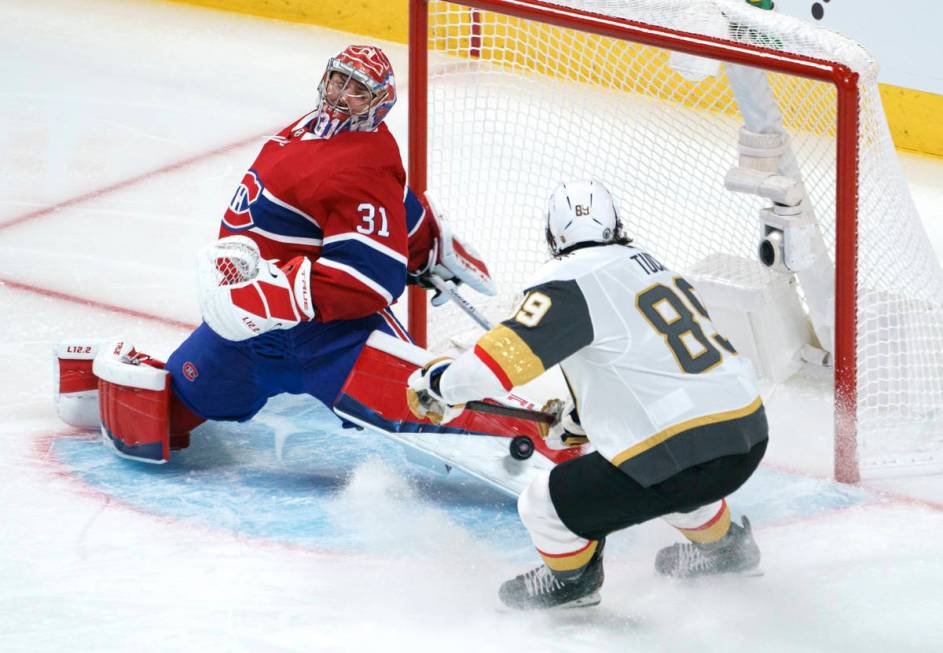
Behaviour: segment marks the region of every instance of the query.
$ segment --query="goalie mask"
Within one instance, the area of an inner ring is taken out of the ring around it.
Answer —
[[[351,45],[329,60],[318,87],[318,114],[308,127],[311,132],[322,138],[328,138],[346,131],[373,131],[380,125],[396,101],[395,81],[391,64],[385,54],[377,47]]]
[[[600,183],[593,181],[574,181],[560,184],[550,196],[546,224],[546,237],[552,256],[559,256],[579,246],[614,243],[625,244],[631,241],[622,234],[622,226],[613,200],[607,189]]]

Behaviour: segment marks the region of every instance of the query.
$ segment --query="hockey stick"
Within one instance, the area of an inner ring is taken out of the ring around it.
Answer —
[[[465,404],[465,408],[477,412],[506,416],[549,425],[553,425],[558,421],[560,417],[558,413],[553,411],[549,412],[514,407],[480,401],[470,401]]]
[[[451,281],[447,281],[435,274],[429,274],[428,279],[433,286],[440,292],[444,293],[454,302],[470,317],[480,326],[486,330],[490,330],[492,326],[491,322],[477,309],[470,303],[458,292],[456,287]]]
[[[551,406],[548,411],[533,410],[488,403],[481,401],[471,401],[466,403],[465,408],[476,412],[493,414],[536,422],[548,428],[557,423],[560,419],[564,403],[554,400],[547,405]],[[519,435],[512,438],[509,447],[509,453],[512,458],[521,461],[530,458],[535,449],[534,440],[528,435]]]
[[[465,408],[477,412],[493,414],[517,418],[549,425],[553,425],[559,421],[562,404],[549,412],[514,407],[480,401],[468,401]],[[488,319],[459,293],[456,287],[451,281],[447,281],[435,274],[430,274],[428,277],[433,286],[439,291],[444,293],[480,326],[486,330],[490,330],[493,326]]]

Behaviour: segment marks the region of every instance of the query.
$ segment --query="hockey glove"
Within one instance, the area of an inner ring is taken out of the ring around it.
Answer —
[[[437,233],[436,239],[430,251],[429,260],[424,268],[411,274],[412,280],[419,285],[428,288],[435,288],[428,277],[434,274],[447,281],[451,281],[457,286],[464,283],[478,292],[491,296],[496,294],[495,286],[487,266],[475,249],[460,239],[453,231],[450,224],[436,207],[428,191],[425,195],[427,212]],[[440,306],[448,301],[449,297],[438,290],[431,300],[432,306]]]
[[[431,360],[423,367],[414,371],[410,376],[407,382],[407,403],[411,412],[418,418],[425,418],[437,425],[447,423],[457,417],[463,410],[464,404],[452,406],[446,403],[439,391],[439,383],[441,376],[454,360],[445,356]]]
[[[541,429],[541,434],[550,449],[558,450],[581,446],[589,441],[586,432],[581,426],[579,416],[572,401],[568,401],[562,408],[560,419],[545,430]],[[561,409],[554,407],[553,409],[547,408],[554,402],[560,403],[559,400],[551,400],[542,410],[546,412],[554,412]]]
[[[200,300],[203,319],[214,332],[228,340],[241,341],[275,329],[289,329],[304,321],[314,320],[316,313],[310,290],[311,260],[300,256],[279,267],[276,260],[261,259],[257,245],[248,238],[235,236],[222,239],[203,250],[200,257]]]

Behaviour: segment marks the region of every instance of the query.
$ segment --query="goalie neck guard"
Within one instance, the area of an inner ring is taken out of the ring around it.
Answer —
[[[622,225],[614,202],[608,190],[598,181],[579,181],[561,183],[550,196],[546,218],[546,236],[551,255],[558,257],[580,247],[604,244],[627,244],[632,241],[622,233]]]
[[[329,138],[345,131],[373,131],[380,125],[396,101],[395,79],[390,61],[379,48],[371,46],[351,45],[329,60],[318,87],[318,113],[308,126],[309,131],[322,138]]]

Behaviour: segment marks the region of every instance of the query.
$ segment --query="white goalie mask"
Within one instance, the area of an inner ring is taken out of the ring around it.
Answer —
[[[630,243],[622,234],[622,226],[613,200],[609,192],[601,183],[583,180],[561,183],[550,196],[547,214],[546,237],[552,256],[558,256],[582,244]]]

